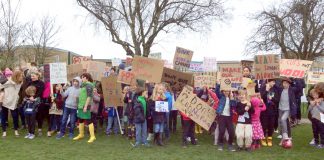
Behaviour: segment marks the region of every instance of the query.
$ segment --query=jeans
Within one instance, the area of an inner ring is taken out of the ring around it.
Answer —
[[[147,144],[147,122],[146,120],[142,123],[135,123],[136,135],[136,144],[142,144],[140,143]]]
[[[324,123],[323,123],[320,121],[314,118],[312,118],[312,123],[313,135],[315,142],[315,144],[320,144],[324,145]]]
[[[65,131],[67,123],[69,117],[70,115],[70,126],[71,124],[69,131],[70,134],[73,134],[74,132],[75,125],[76,119],[77,109],[73,109],[64,107],[63,111],[63,115],[61,124],[60,131],[61,134],[65,134]]]
[[[21,105],[18,109],[18,112],[21,120],[21,124],[24,126],[26,126],[26,120],[24,112],[24,109]]]
[[[164,129],[164,123],[154,123],[154,133],[163,133]]]
[[[7,122],[8,118],[8,110],[10,109],[3,107],[2,108],[2,115],[1,119],[2,123],[2,128],[3,132],[6,132],[7,126],[6,124],[8,121]],[[16,110],[12,110],[10,111],[13,119],[14,129],[14,130],[18,130],[18,120],[19,122],[18,113],[18,108],[14,109]]]
[[[118,118],[116,117],[108,117],[108,124],[106,132],[107,134],[111,133],[111,130],[113,126],[113,130],[116,135],[118,133],[118,129],[119,125],[118,122]]]
[[[51,124],[50,131],[55,131],[59,132],[60,130],[62,116],[60,115],[50,115],[50,120]]]
[[[170,137],[169,122],[170,116],[170,112],[166,112],[166,120],[164,124],[164,127],[165,137],[168,138]]]
[[[285,111],[283,110],[279,110],[279,121],[281,132],[283,139],[285,139],[289,138],[288,135],[288,127],[289,127],[287,123],[287,121],[289,117],[290,112],[289,110]]]

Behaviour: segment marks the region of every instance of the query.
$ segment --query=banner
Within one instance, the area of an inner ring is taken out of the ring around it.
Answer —
[[[122,63],[122,60],[119,58],[115,58],[113,59],[112,60],[112,66],[120,66],[118,65]]]
[[[174,69],[180,71],[184,71],[189,69],[191,60],[193,55],[193,51],[185,49],[180,47],[176,47],[176,51],[174,57],[173,63]]]
[[[316,84],[320,82],[324,82],[324,72],[308,72],[307,79],[307,84]]]
[[[157,59],[161,60],[162,58],[162,53],[160,52],[156,53],[150,53],[148,57],[149,58]]]
[[[150,82],[157,83],[161,82],[162,75],[164,63],[164,61],[160,60],[153,59],[144,57],[136,56],[135,56],[133,60],[132,67],[132,71],[134,74],[136,79],[148,80]]]
[[[155,111],[158,112],[169,112],[168,102],[162,101],[155,101]]]
[[[209,130],[216,117],[216,111],[210,106],[199,98],[194,94],[193,93],[193,88],[189,86],[185,86],[174,104],[177,109],[186,115],[190,118],[195,122],[204,128],[204,129]]]
[[[108,107],[114,106],[115,107],[119,106],[123,106],[122,89],[121,84],[117,82],[117,76],[112,76],[105,77],[101,79],[102,86],[104,98],[105,106]]]
[[[120,70],[119,69],[118,79],[117,77],[117,82],[120,83],[131,85],[132,84],[136,84],[136,81],[134,73],[130,71]]]
[[[63,84],[67,83],[67,68],[66,63],[52,63],[44,65],[44,76],[45,82],[49,82],[53,85],[54,84]]]
[[[281,59],[280,62],[280,76],[285,77],[299,78],[303,79],[305,77],[306,73],[311,67],[313,62],[311,61],[304,60],[290,59]]]
[[[243,79],[242,71],[242,67],[240,63],[236,63],[234,64],[219,64],[219,70],[221,77],[219,78],[223,78],[230,79],[231,82],[234,83],[242,83],[242,77]]]
[[[208,72],[217,71],[217,61],[216,57],[204,57],[203,66],[203,71]]]
[[[184,86],[188,85],[192,85],[193,74],[192,76],[192,74],[180,72],[175,70],[164,67],[162,77],[161,82],[165,82],[170,84],[172,90],[176,91],[180,91],[182,90]]]
[[[215,88],[217,82],[217,78],[216,76],[202,75],[198,75],[194,76],[194,87],[204,88],[202,87],[207,86],[209,88]]]
[[[82,64],[71,64],[73,65],[68,65],[67,68],[67,77],[68,81],[72,81],[75,77],[80,76],[83,72]]]
[[[256,55],[254,58],[254,65],[255,79],[258,80],[273,79],[278,78],[280,77],[280,73],[279,66],[280,65],[279,56],[274,54],[270,54],[266,55]]]
[[[86,72],[91,74],[91,75],[93,79],[93,80],[100,81],[101,79],[104,75],[106,64],[103,62],[89,61],[87,67]]]
[[[191,60],[190,65],[189,71],[192,72],[203,72],[203,62],[192,61]]]

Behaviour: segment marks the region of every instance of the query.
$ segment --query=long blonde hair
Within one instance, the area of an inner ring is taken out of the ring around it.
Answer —
[[[158,101],[159,99],[157,98],[162,98],[163,100],[167,98],[166,97],[164,93],[164,86],[161,84],[155,84],[152,95],[152,97],[151,97],[153,101]],[[162,88],[163,93],[159,93],[159,89]]]

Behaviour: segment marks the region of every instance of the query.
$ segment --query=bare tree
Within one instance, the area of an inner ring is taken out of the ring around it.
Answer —
[[[13,67],[16,65],[15,56],[17,46],[19,46],[21,41],[20,36],[23,30],[23,25],[19,23],[18,18],[20,3],[20,1],[18,1],[17,6],[13,7],[10,0],[2,0],[0,3],[0,43],[1,47],[0,54],[0,66],[3,67]]]
[[[154,40],[161,31],[167,33],[184,29],[188,29],[194,31],[199,31],[208,29],[211,24],[214,20],[223,20],[226,18],[222,0],[77,0],[78,4],[85,9],[100,22],[104,25],[105,29],[109,31],[112,41],[122,46],[128,56],[141,55],[146,57],[150,54],[150,49],[154,43]]]
[[[251,53],[255,53],[260,50],[265,51],[280,49],[284,58],[292,58],[310,60],[320,56],[324,56],[324,23],[323,25],[324,4],[322,0],[292,0],[284,4],[280,4],[279,7],[274,7],[256,14],[253,18],[259,24],[254,34],[249,38],[247,46],[247,52]]]
[[[52,48],[50,47],[55,47],[56,43],[56,39],[57,34],[60,30],[60,26],[56,26],[56,22],[54,17],[44,16],[36,22],[32,22],[28,24],[27,23],[26,32],[26,36],[28,43],[30,43],[33,47],[35,59],[37,64],[40,65],[44,64],[46,58],[50,56],[50,51]]]

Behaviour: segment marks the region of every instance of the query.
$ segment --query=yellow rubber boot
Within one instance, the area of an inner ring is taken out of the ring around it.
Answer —
[[[195,133],[198,134],[199,134],[198,125],[199,124],[195,124]]]
[[[272,137],[267,137],[268,146],[271,147],[273,146],[272,139]]]
[[[96,139],[94,129],[94,124],[92,123],[89,125],[87,126],[89,126],[90,138],[88,142],[89,143],[93,143]]]
[[[266,139],[261,139],[261,145],[264,146],[268,146]]]
[[[79,135],[76,137],[72,139],[74,140],[79,140],[84,138],[84,123],[80,123],[79,126]]]

